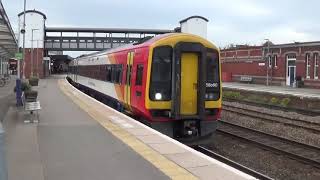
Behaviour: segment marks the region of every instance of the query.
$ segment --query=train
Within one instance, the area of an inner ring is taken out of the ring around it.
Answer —
[[[220,118],[222,99],[221,74],[220,53],[219,49],[211,42],[199,36],[185,33],[169,33],[151,37],[147,37],[138,42],[82,56],[74,59],[69,65],[69,72],[67,76],[67,80],[76,87],[112,107],[118,110],[129,114],[145,124],[166,135],[188,144],[195,144],[212,136],[217,128],[217,122]]]

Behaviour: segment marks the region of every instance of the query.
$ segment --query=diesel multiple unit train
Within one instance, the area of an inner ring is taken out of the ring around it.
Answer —
[[[219,54],[219,50],[215,45],[204,39],[198,36],[182,33],[169,33],[146,39],[141,42],[119,47],[100,52],[87,55],[74,59],[70,64],[70,70],[67,78],[70,83],[89,94],[121,111],[125,111],[151,127],[167,135],[186,143],[191,142],[196,142],[212,135],[216,129],[217,121],[220,117],[221,107],[221,84]]]

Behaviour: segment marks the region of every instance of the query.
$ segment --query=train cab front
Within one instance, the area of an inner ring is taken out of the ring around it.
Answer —
[[[150,125],[161,132],[187,144],[198,144],[198,142],[209,137],[215,132],[217,125],[217,121],[220,117],[221,107],[221,95],[219,50],[209,42],[197,36],[185,35],[181,35],[172,38],[168,38],[152,48],[149,63],[150,71],[148,74],[149,83],[147,83],[146,106],[150,113]]]

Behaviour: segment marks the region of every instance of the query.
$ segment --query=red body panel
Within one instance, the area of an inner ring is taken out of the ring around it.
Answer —
[[[129,52],[134,52],[133,65],[132,63],[131,86],[130,92],[131,96],[131,104],[130,108],[133,114],[139,116],[145,117],[147,119],[151,118],[149,111],[145,108],[145,93],[147,77],[148,60],[149,52],[149,48],[150,47],[145,44],[142,46],[133,46],[136,48],[133,48],[127,47],[123,49],[119,49],[119,51],[112,52],[112,58],[109,59],[113,59],[113,64],[122,64],[124,68],[123,67],[122,78],[122,83],[116,91],[120,91],[122,103],[124,103],[125,89],[126,76],[127,68],[127,57]],[[137,69],[137,65],[143,65],[143,74],[142,85],[136,85],[137,74],[136,73]]]

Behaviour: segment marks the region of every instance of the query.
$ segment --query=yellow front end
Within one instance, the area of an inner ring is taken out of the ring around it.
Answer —
[[[198,56],[194,53],[183,53],[181,63],[181,102],[180,113],[184,115],[193,115],[197,113],[197,91],[198,69]],[[178,34],[173,34],[159,40],[153,44],[150,49],[148,63],[147,81],[145,97],[145,105],[147,109],[165,109],[169,110],[172,106],[172,100],[165,101],[157,100],[151,100],[149,92],[150,88],[150,82],[152,67],[153,55],[153,51],[156,47],[167,46],[174,48],[177,43],[181,42],[200,43],[207,48],[215,50],[218,54],[218,61],[220,57],[219,54],[220,54],[219,49],[214,45],[208,41],[198,36],[192,35],[191,34],[177,33]],[[219,98],[216,100],[205,100],[205,109],[221,108],[221,85],[219,85]],[[221,78],[220,73],[221,66],[219,62],[219,83],[221,82]]]

